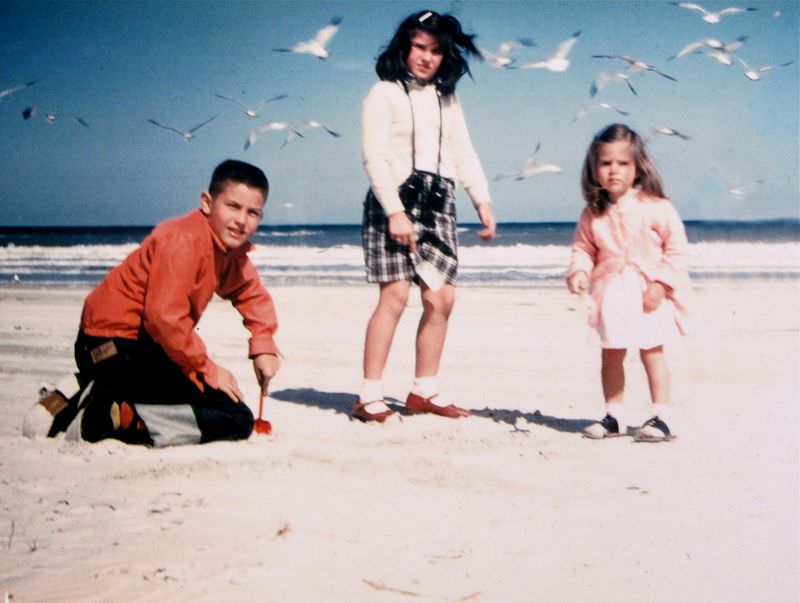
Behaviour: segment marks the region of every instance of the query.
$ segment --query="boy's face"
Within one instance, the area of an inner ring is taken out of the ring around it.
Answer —
[[[236,249],[249,241],[258,227],[262,217],[265,200],[264,192],[259,189],[250,187],[243,183],[228,181],[218,194],[213,197],[205,190],[200,196],[200,209],[207,217],[212,230],[228,249]]]

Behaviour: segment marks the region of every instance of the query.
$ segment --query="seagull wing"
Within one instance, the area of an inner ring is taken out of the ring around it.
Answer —
[[[81,125],[84,127],[89,128],[89,125],[84,119],[77,115],[72,113],[61,113],[54,116],[59,117],[68,117],[74,119]]]
[[[647,65],[646,68],[647,70],[655,73],[665,78],[673,81],[677,81],[676,78],[663,72],[659,68],[654,65]]]
[[[214,93],[214,96],[218,98],[226,100],[232,102],[245,109],[249,108],[246,105],[240,101],[220,94]]]
[[[619,114],[624,116],[628,116],[630,112],[628,112],[608,103],[602,102],[595,106],[604,109],[609,109],[613,110]]]
[[[153,119],[148,119],[147,121],[152,124],[158,127],[168,130],[172,131],[184,137],[187,133],[180,130],[172,126],[159,123],[159,122]]]
[[[697,41],[688,44],[681,49],[678,53],[669,59],[670,60],[680,58],[693,51],[707,44],[703,41]]]
[[[287,94],[283,93],[264,100],[258,103],[257,107],[261,107],[268,103],[288,98]]]
[[[193,133],[200,128],[215,119],[218,115],[219,114],[215,114],[215,115],[200,123],[194,126],[190,129],[188,131],[189,134]]]
[[[732,7],[728,7],[718,12],[719,15],[721,16],[729,14],[735,14],[743,12],[749,12],[758,10],[757,8],[747,7],[749,8]]]
[[[559,44],[553,58],[565,58],[577,41],[577,39],[581,32],[582,31],[578,30],[569,38],[563,41]]]
[[[341,21],[341,17],[334,17],[327,25],[318,31],[312,42],[312,44],[318,45],[324,48],[331,40],[337,32],[339,24]]]
[[[791,65],[795,61],[790,61],[780,64],[763,66],[757,70],[761,73],[763,73]]]
[[[324,124],[315,120],[308,120],[301,125],[301,128],[309,129],[316,128],[321,128],[330,135],[334,137],[341,137],[341,134],[331,129]]]
[[[39,80],[34,80],[29,82],[17,85],[7,89],[0,91],[0,100],[14,93],[27,87],[35,84]]]
[[[709,13],[705,8],[698,4],[690,2],[673,2],[674,5],[691,10],[695,11],[705,16],[709,14]]]

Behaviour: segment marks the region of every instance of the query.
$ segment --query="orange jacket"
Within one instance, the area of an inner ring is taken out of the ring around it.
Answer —
[[[86,297],[81,318],[81,329],[88,335],[99,337],[116,337],[136,340],[142,328],[158,343],[187,376],[203,390],[203,383],[219,388],[217,365],[208,357],[204,343],[194,330],[214,293],[230,301],[242,316],[244,325],[250,332],[249,357],[265,353],[280,354],[272,337],[277,329],[277,319],[272,298],[262,284],[254,266],[246,254],[253,247],[249,243],[238,249],[228,251],[212,231],[204,214],[198,210],[159,224],[124,261],[109,272],[106,278]]]

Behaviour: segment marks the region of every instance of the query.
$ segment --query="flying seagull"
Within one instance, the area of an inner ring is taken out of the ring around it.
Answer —
[[[598,74],[590,87],[590,96],[593,97],[604,87],[606,83],[611,82],[620,81],[625,82],[631,92],[637,97],[639,95],[631,83],[630,76],[625,73],[619,72],[610,73],[606,72],[602,72]]]
[[[702,16],[702,20],[707,23],[714,24],[719,23],[724,15],[755,11],[759,9],[751,7],[746,8],[730,7],[724,9],[716,12],[709,11],[699,4],[691,2],[673,2],[670,4],[697,12]]]
[[[244,150],[247,151],[256,141],[259,136],[264,133],[270,131],[275,131],[287,129],[289,130],[289,134],[283,144],[283,146],[295,137],[303,137],[303,134],[298,130],[286,122],[280,121],[272,121],[259,125],[258,127],[251,131],[244,145]]]
[[[746,196],[748,189],[756,185],[764,182],[764,179],[757,179],[757,180],[736,185],[732,185],[727,188],[727,192],[732,196],[739,198]]]
[[[298,129],[303,130],[318,128],[322,129],[331,136],[336,137],[341,137],[341,134],[331,129],[324,124],[315,120],[307,120],[300,125]]]
[[[522,64],[520,68],[545,68],[554,72],[562,72],[567,70],[570,64],[567,55],[575,44],[581,32],[579,29],[569,38],[561,42],[554,53],[549,57],[535,61]]]
[[[33,85],[39,80],[34,80],[29,82],[21,84],[16,85],[6,89],[0,91],[0,100],[4,99],[12,94],[25,88]]]
[[[537,159],[541,144],[539,141],[532,155],[528,157],[523,167],[518,173],[505,175],[502,174],[495,176],[494,181],[504,180],[502,179],[512,178],[517,181],[523,180],[540,173],[559,173],[562,171],[560,167],[554,164],[548,163],[539,163]]]
[[[672,128],[668,127],[658,127],[653,129],[650,135],[646,140],[649,141],[660,135],[676,136],[682,140],[690,140],[690,137]]]
[[[692,42],[683,47],[677,54],[669,58],[668,60],[680,58],[688,54],[704,54],[720,63],[728,65],[732,64],[733,53],[740,48],[747,39],[747,36],[738,36],[735,41],[729,43],[725,43],[713,38],[706,38]]]
[[[779,68],[788,66],[794,63],[793,60],[781,64],[773,65],[768,65],[758,68],[751,68],[744,60],[737,56],[736,59],[744,68],[744,76],[753,81],[760,80],[760,74],[768,72]]]
[[[622,61],[628,64],[628,70],[631,72],[636,72],[649,71],[657,74],[665,78],[673,81],[677,81],[677,79],[663,72],[656,66],[625,55],[611,55],[593,54],[591,58],[602,58]]]
[[[23,118],[26,120],[32,117],[38,113],[43,113],[45,118],[48,123],[53,123],[60,118],[69,118],[74,119],[81,125],[88,128],[89,124],[82,118],[72,113],[57,113],[47,112],[37,107],[27,107],[22,113]]]
[[[273,48],[273,51],[280,52],[291,52],[301,54],[309,54],[323,60],[329,58],[331,54],[326,47],[337,32],[342,17],[333,17],[326,26],[319,30],[313,39],[299,42],[291,48]]]
[[[194,133],[200,128],[215,119],[218,115],[218,114],[198,124],[186,131],[181,130],[172,126],[162,124],[153,119],[147,119],[148,122],[156,126],[176,133],[183,139],[188,141],[194,138]]]
[[[263,106],[270,102],[281,100],[287,98],[288,94],[281,94],[262,101],[253,107],[249,107],[240,101],[220,94],[214,93],[215,97],[229,101],[238,105],[244,110],[245,115],[251,118],[257,117],[259,112]]]
[[[574,122],[586,116],[590,112],[597,109],[607,110],[609,109],[614,111],[623,116],[628,116],[630,113],[606,102],[600,102],[587,106],[581,107],[576,115],[571,122]]]
[[[532,47],[536,45],[531,39],[525,38],[512,41],[505,41],[501,43],[497,52],[493,53],[485,50],[481,50],[481,54],[486,61],[493,67],[500,69],[513,69],[515,60],[509,54],[514,50],[523,47]]]

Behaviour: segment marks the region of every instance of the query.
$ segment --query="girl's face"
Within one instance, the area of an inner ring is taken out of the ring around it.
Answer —
[[[602,144],[599,149],[596,170],[596,176],[599,185],[606,190],[611,201],[615,202],[633,187],[636,176],[636,168],[630,142],[622,140]]]
[[[411,39],[410,49],[406,61],[406,67],[409,73],[419,80],[426,81],[432,80],[436,75],[442,62],[443,57],[439,47],[437,38],[423,31],[416,30]]]

